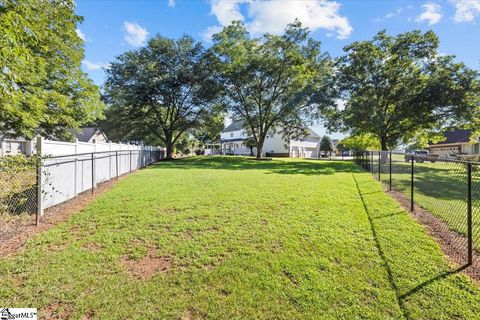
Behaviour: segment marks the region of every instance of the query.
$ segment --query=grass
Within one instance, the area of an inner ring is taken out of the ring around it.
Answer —
[[[389,197],[382,192],[381,187],[369,174],[346,162],[279,160],[264,162],[250,161],[240,158],[196,158],[160,163],[131,175],[70,219],[29,241],[24,252],[3,260],[0,266],[0,304],[6,306],[38,307],[44,316],[74,319],[90,318],[107,319],[360,319],[475,319],[480,313],[480,289],[465,276],[452,270],[437,245],[417,223]],[[156,259],[163,258],[170,263],[151,277],[138,278],[132,275],[124,261],[144,263],[153,250]]]
[[[450,228],[464,235],[467,233],[467,170],[464,164],[452,162],[438,161],[434,163],[428,162],[420,163],[414,162],[414,199],[416,203],[424,208],[447,223]],[[403,155],[393,155],[392,172],[392,187],[410,197],[411,163],[405,163]],[[472,177],[473,222],[473,230],[474,244],[477,249],[480,249],[480,166],[473,164]],[[388,184],[389,180],[387,164],[382,170],[386,173],[381,175],[382,181]]]

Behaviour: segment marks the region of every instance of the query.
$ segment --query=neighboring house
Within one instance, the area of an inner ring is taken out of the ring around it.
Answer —
[[[0,140],[0,157],[10,155],[15,155],[22,154],[31,155],[34,151],[34,142],[30,140],[27,140],[23,138],[5,138],[2,140]]]
[[[267,137],[264,143],[263,152],[262,156],[283,157],[317,158],[318,158],[318,146],[320,138],[313,130],[309,129],[309,134],[302,141],[291,140],[287,143],[282,139],[282,135],[279,133]],[[251,151],[246,144],[249,137],[243,127],[244,125],[243,121],[235,121],[230,124],[221,132],[220,147],[222,154],[227,155],[250,155]],[[253,154],[256,155],[256,149],[253,147]]]
[[[76,139],[80,142],[94,143],[99,142],[105,143],[109,142],[107,137],[104,132],[100,129],[93,127],[83,127],[79,129],[81,131],[75,131],[74,133],[76,137]]]
[[[453,129],[445,132],[445,140],[441,142],[429,145],[428,147],[430,154],[438,155],[440,157],[446,157],[450,155],[457,154],[480,154],[480,146],[478,142],[471,142],[470,138],[471,134],[471,130],[459,129]]]

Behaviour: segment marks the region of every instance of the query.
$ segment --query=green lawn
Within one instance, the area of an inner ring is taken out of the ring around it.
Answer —
[[[1,261],[0,270],[0,306],[37,307],[44,316],[74,319],[410,319],[477,319],[480,312],[480,289],[462,274],[452,272],[438,246],[416,222],[390,198],[382,192],[380,184],[349,162],[279,160],[260,162],[238,158],[196,158],[160,163],[131,175],[66,222],[32,239],[23,253]],[[146,265],[149,260],[159,264],[154,275]]]
[[[438,161],[434,163],[429,162],[419,163],[415,162],[414,167],[414,199],[417,204],[421,206],[447,223],[450,228],[464,235],[467,233],[467,173],[465,164],[452,162]],[[405,163],[403,155],[395,155],[394,153],[392,167],[392,187],[410,197],[411,163]],[[472,172],[473,225],[474,246],[480,250],[480,166],[474,166]],[[384,183],[389,183],[388,167],[388,163],[381,169],[384,173],[381,177]],[[379,174],[375,174],[376,179]]]

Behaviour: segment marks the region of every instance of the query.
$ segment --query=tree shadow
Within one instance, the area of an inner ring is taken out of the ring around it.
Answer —
[[[381,243],[381,239],[378,235],[377,229],[375,225],[375,220],[383,219],[396,216],[401,214],[405,214],[405,211],[399,211],[378,216],[374,216],[369,210],[364,198],[365,195],[372,194],[373,192],[362,193],[360,186],[362,182],[357,180],[354,174],[352,175],[360,198],[367,216],[375,245],[382,262],[382,265],[387,275],[388,280],[392,289],[395,293],[397,302],[405,319],[409,319],[413,318],[410,316],[406,307],[406,300],[411,296],[426,287],[435,283],[446,279],[451,276],[455,275],[469,267],[471,265],[467,264],[463,265],[453,270],[443,271],[438,274],[432,276],[426,280],[421,282],[417,285],[403,293],[401,291],[395,280],[395,277],[392,268],[391,263],[387,257]]]
[[[362,169],[348,161],[313,161],[286,159],[275,159],[268,161],[262,161],[254,160],[244,157],[228,157],[214,156],[212,157],[194,157],[171,161],[162,161],[152,166],[151,169],[182,169],[180,170],[204,169],[235,170],[263,170],[270,174],[277,174],[288,175],[292,174],[311,175],[332,175],[341,172],[362,172]]]

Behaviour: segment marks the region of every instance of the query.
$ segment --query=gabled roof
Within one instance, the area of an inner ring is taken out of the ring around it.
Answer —
[[[308,130],[308,134],[307,137],[320,138],[320,136],[310,128],[306,129]]]
[[[227,132],[238,131],[243,129],[244,121],[242,120],[238,120],[240,121],[235,121],[233,122],[229,125],[222,131],[223,133]]]
[[[430,144],[431,146],[447,144],[451,144],[468,143],[470,140],[471,130],[463,129],[451,129],[453,130],[446,131],[445,134],[446,140],[434,144]]]
[[[88,142],[93,136],[96,132],[100,130],[104,136],[104,133],[99,129],[95,127],[82,127],[79,132],[75,132],[75,135],[79,142]]]

